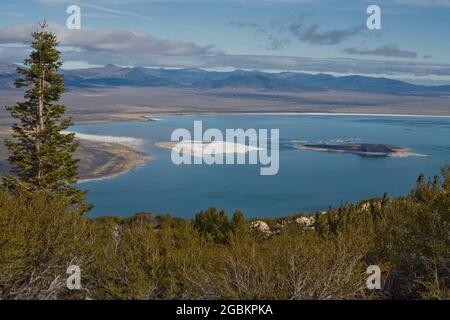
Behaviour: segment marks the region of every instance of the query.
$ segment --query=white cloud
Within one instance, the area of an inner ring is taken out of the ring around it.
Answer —
[[[80,30],[71,30],[56,24],[50,24],[49,30],[55,33],[62,46],[72,46],[90,50],[124,53],[137,53],[167,55],[192,55],[208,53],[212,50],[212,46],[201,47],[191,42],[185,42],[175,41],[168,39],[161,39],[146,33],[140,33],[129,30],[107,29],[97,29],[83,28]],[[15,25],[0,30],[0,43],[31,43],[31,33],[36,30],[36,25]]]
[[[416,58],[419,56],[416,52],[405,50],[399,48],[394,44],[385,45],[374,49],[359,49],[352,47],[344,49],[343,52],[354,55],[364,55],[381,56],[387,57],[410,58]]]

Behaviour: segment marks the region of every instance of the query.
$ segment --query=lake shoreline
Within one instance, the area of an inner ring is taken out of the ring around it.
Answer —
[[[80,178],[78,181],[80,184],[93,181],[97,181],[109,179],[125,174],[145,164],[153,158],[149,155],[141,152],[140,147],[143,142],[138,139],[126,137],[119,137],[96,135],[88,135],[75,132],[77,140],[80,141],[80,152],[82,161],[79,166]]]
[[[373,117],[383,117],[434,118],[441,118],[446,119],[450,118],[450,114],[421,114],[399,113],[363,113],[341,112],[269,112],[265,111],[245,112],[232,111],[222,112],[213,111],[211,112],[161,112],[137,114],[130,115],[126,114],[121,114],[122,117],[117,117],[113,119],[109,118],[93,120],[79,120],[74,122],[74,125],[91,125],[108,124],[128,122],[147,122],[152,123],[162,121],[164,121],[164,117],[183,116],[218,116],[235,115],[250,116],[248,115],[286,116],[353,116],[362,117],[366,116]],[[11,132],[10,126],[0,125],[0,134]]]
[[[73,157],[80,160],[78,164],[78,183],[82,184],[87,182],[110,179],[127,173],[143,165],[152,160],[151,156],[140,151],[139,145],[130,144],[131,138],[127,138],[121,141],[119,137],[109,137],[90,135],[82,135],[83,138],[75,137],[79,143],[79,147],[75,152]],[[7,172],[12,168],[7,160],[9,152],[5,146],[1,144],[0,149],[0,168],[2,172]],[[7,129],[0,129],[0,140],[11,139],[11,130]]]
[[[232,111],[222,112],[213,111],[211,112],[161,112],[128,116],[124,114],[122,118],[87,121],[81,120],[76,122],[77,125],[90,125],[114,123],[127,122],[154,122],[163,121],[164,117],[181,116],[216,116],[237,115],[247,116],[251,115],[284,116],[354,116],[386,117],[398,117],[421,118],[450,118],[450,114],[432,114],[382,113],[362,113],[340,112],[268,112],[264,111],[262,112],[258,111],[252,112],[245,111],[245,112]]]
[[[96,157],[98,157],[98,152],[106,154],[103,158],[103,163],[99,165],[97,164],[92,164],[87,168],[80,172],[80,179],[76,182],[79,184],[95,181],[99,181],[111,179],[123,175],[144,165],[148,162],[152,160],[152,156],[141,153],[122,145],[116,144],[107,144],[96,142],[86,141],[87,140],[80,142],[85,146],[90,142],[97,150]],[[83,151],[84,156],[91,151]]]

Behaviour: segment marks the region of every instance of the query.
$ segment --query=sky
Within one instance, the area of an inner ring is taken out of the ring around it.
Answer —
[[[199,68],[222,71],[241,69],[273,72],[288,71],[318,73],[322,72],[338,75],[357,74],[395,78],[412,82],[431,84],[450,84],[450,0],[240,0],[83,0],[77,1],[55,0],[20,0],[12,1],[0,0],[0,62],[20,63],[29,52],[30,34],[44,18],[49,22],[50,30],[58,34],[65,68],[82,68],[110,64],[129,66],[180,68]],[[381,30],[369,30],[365,24],[369,15],[366,11],[369,5],[378,5],[381,9]],[[78,5],[81,10],[81,30],[70,30],[65,26],[69,15],[66,11],[70,4]]]

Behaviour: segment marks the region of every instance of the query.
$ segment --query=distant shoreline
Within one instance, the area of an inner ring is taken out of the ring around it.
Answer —
[[[389,117],[420,118],[442,118],[449,119],[450,115],[424,114],[406,114],[384,113],[354,113],[332,112],[241,112],[232,111],[228,112],[175,112],[148,114],[136,115],[128,117],[111,119],[93,120],[80,120],[75,122],[74,125],[92,125],[107,124],[129,122],[145,122],[154,123],[165,119],[163,117],[186,116],[208,116],[245,115],[243,116],[252,115],[264,115],[271,116],[269,115],[304,116],[346,116]],[[10,133],[11,130],[9,125],[0,125],[0,133]]]
[[[273,112],[258,112],[256,113],[230,113],[233,114],[256,115],[304,115],[321,116],[325,115],[336,116],[362,116],[385,117],[407,117],[428,118],[450,118],[450,115],[431,115],[409,114],[401,114],[379,113],[353,113],[331,112],[327,113],[327,112]]]
[[[109,119],[94,121],[79,121],[74,125],[92,125],[113,123],[126,122],[158,122],[162,120],[166,117],[185,116],[219,116],[236,115],[249,116],[253,115],[272,116],[334,116],[379,117],[391,117],[414,118],[441,118],[450,119],[450,115],[424,114],[406,114],[384,113],[353,113],[331,112],[241,112],[231,111],[229,112],[179,112],[157,113],[153,115],[138,115],[127,118]]]
[[[157,115],[159,117],[188,116],[194,115],[203,116],[240,115],[269,115],[288,115],[299,116],[303,115],[314,116],[358,116],[381,117],[406,117],[429,118],[450,118],[450,115],[414,114],[407,114],[385,113],[354,113],[332,112],[239,112],[231,111],[229,112],[190,112],[168,113],[162,113]],[[142,121],[149,121],[146,119],[153,118],[152,114],[147,116],[142,116]],[[159,122],[162,118],[158,118],[157,118]],[[111,122],[115,122],[114,120]]]
[[[241,112],[232,111],[228,112],[179,112],[157,113],[153,115],[146,114],[138,115],[127,118],[121,118],[98,120],[80,120],[75,122],[74,125],[94,125],[127,122],[158,122],[165,119],[163,117],[190,116],[200,116],[241,115],[248,116],[252,115],[283,116],[303,116],[301,115],[310,116],[336,116],[375,117],[388,117],[411,118],[435,118],[450,119],[450,115],[426,114],[413,114],[391,113],[362,113],[340,112],[259,112]],[[11,127],[8,125],[0,125],[0,133],[7,133],[11,132]]]
[[[233,115],[240,116],[238,115],[247,116],[255,115],[270,116],[338,116],[383,117],[427,118],[450,118],[450,115],[426,114],[408,114],[386,113],[370,113],[324,112],[241,112],[231,111],[229,112],[178,112],[160,113],[156,113],[153,115],[142,115],[140,119],[132,118],[128,120],[124,119],[107,121],[106,123],[144,121],[152,122],[156,121],[160,121],[164,119],[164,117],[185,116],[222,116]],[[97,123],[89,123],[93,125]],[[78,122],[81,124],[84,122]],[[101,123],[105,123],[105,122],[98,122]]]

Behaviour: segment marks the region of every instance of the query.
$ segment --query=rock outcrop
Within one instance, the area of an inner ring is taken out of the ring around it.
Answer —
[[[270,229],[269,225],[266,222],[259,220],[252,222],[251,225],[252,228],[262,232],[265,233],[270,233]]]
[[[315,218],[313,217],[299,217],[295,219],[295,221],[296,223],[302,226],[308,227],[312,227],[313,226],[315,222]]]

